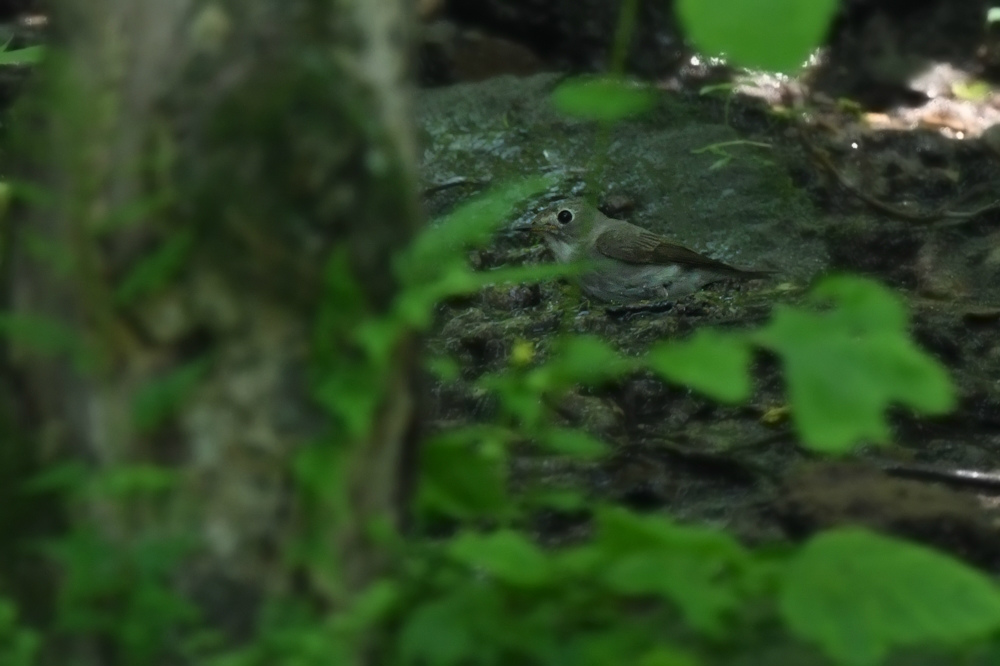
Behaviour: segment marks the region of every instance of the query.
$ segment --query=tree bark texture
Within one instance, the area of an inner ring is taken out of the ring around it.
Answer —
[[[316,313],[330,298],[324,276],[331,251],[343,254],[363,297],[359,313],[384,313],[397,290],[389,260],[413,236],[420,222],[408,86],[409,9],[407,0],[52,0],[55,55],[40,76],[23,170],[50,191],[50,204],[31,207],[16,220],[9,280],[14,316],[60,325],[72,334],[54,353],[42,354],[31,335],[12,338],[9,360],[24,378],[25,417],[51,460],[82,459],[97,476],[125,465],[148,464],[177,471],[179,482],[165,495],[127,502],[96,495],[73,509],[74,518],[122,544],[152,535],[195,535],[201,548],[177,582],[238,634],[245,630],[260,595],[289,588],[286,544],[302,515],[290,471],[302,449],[339,431],[310,396],[310,351],[317,336],[341,337],[347,355],[349,321],[327,331],[315,327]],[[364,586],[381,564],[365,530],[373,518],[399,525],[402,499],[398,490],[413,420],[411,387],[414,342],[405,336],[380,382],[376,425],[359,439],[334,441],[345,473],[330,479],[347,503],[329,526],[328,543],[338,561],[337,584],[324,589],[332,601]]]

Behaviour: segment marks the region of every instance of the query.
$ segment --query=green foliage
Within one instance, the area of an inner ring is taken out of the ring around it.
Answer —
[[[497,518],[510,515],[512,510],[507,492],[507,457],[505,444],[506,432],[475,429],[448,433],[429,439],[421,456],[421,480],[416,501],[417,508],[422,515],[442,515],[463,519],[477,517]]]
[[[913,645],[928,646],[934,643],[959,644],[983,637],[1000,629],[1000,590],[990,578],[954,560],[926,548],[855,529],[840,529],[818,535],[792,557],[782,574],[780,601],[782,615],[790,628],[803,637],[817,642],[836,663],[851,666],[870,666],[881,662],[893,647]]]
[[[7,666],[33,666],[38,663],[38,657],[41,647],[41,636],[35,631],[25,627],[19,623],[17,609],[13,602],[6,598],[0,597],[0,664]]]
[[[517,369],[490,375],[485,375],[478,381],[482,388],[497,395],[500,400],[500,408],[505,417],[518,425],[523,432],[531,433],[546,426],[548,412],[544,399],[554,400],[578,385],[595,386],[616,378],[637,367],[634,362],[621,356],[605,342],[594,336],[577,335],[567,337],[554,343],[554,348],[549,359],[538,367],[529,369]]]
[[[10,43],[9,39],[0,50],[0,66],[7,65],[33,65],[41,62],[46,53],[45,47],[41,46],[36,46],[26,47],[10,51],[6,50]]]
[[[782,356],[795,423],[804,443],[816,449],[832,452],[842,452],[862,441],[887,442],[890,435],[884,412],[891,403],[898,403],[927,414],[942,414],[951,410],[955,403],[954,391],[943,367],[913,344],[908,333],[908,319],[903,302],[884,287],[863,278],[841,276],[824,279],[812,292],[814,302],[832,301],[833,307],[824,311],[810,312],[779,305],[770,324],[755,334],[752,339]]]
[[[448,553],[455,562],[480,571],[503,584],[516,587],[533,588],[541,587],[550,583],[554,576],[549,559],[543,551],[524,535],[511,530],[501,530],[485,535],[470,533],[464,533],[452,538],[448,546]]]
[[[711,635],[723,636],[726,616],[735,611],[741,603],[740,580],[750,565],[749,556],[733,538],[719,530],[676,525],[661,517],[641,517],[622,509],[611,509],[598,513],[596,545],[608,560],[595,570],[611,591],[628,596],[655,595],[675,604],[692,626]]]
[[[407,665],[524,663],[528,664],[697,663],[691,655],[666,641],[665,628],[676,622],[675,607],[653,602],[661,596],[701,611],[713,607],[720,597],[691,601],[705,591],[697,577],[683,581],[687,571],[700,569],[690,560],[670,556],[669,550],[690,537],[659,529],[647,530],[627,517],[628,525],[616,525],[616,516],[608,514],[607,527],[592,544],[544,550],[517,531],[504,530],[489,534],[464,532],[425,557],[435,573],[413,597],[413,610],[407,612],[389,663]],[[636,539],[649,550],[651,567],[637,567],[635,554],[630,547],[623,547],[622,540]],[[727,586],[726,574],[714,580],[706,583],[709,590]],[[721,538],[705,540],[695,536],[695,540],[729,550]],[[653,550],[664,556],[657,562]]]
[[[212,362],[212,358],[201,358],[178,366],[165,375],[145,385],[137,392],[132,401],[132,419],[137,428],[143,432],[153,432],[175,413],[183,401],[187,399],[209,370]]]
[[[823,39],[839,6],[836,0],[721,0],[711,3],[700,0],[678,0],[675,7],[687,37],[697,48],[711,56],[723,55],[739,66],[791,73],[798,69]]]
[[[567,335],[520,356],[507,369],[479,378],[475,389],[496,402],[495,420],[436,433],[423,442],[415,506],[422,528],[446,526],[454,534],[419,532],[409,540],[381,535],[391,569],[367,590],[349,598],[336,580],[339,605],[333,613],[310,607],[303,599],[269,598],[249,643],[222,650],[191,605],[172,591],[189,542],[149,532],[118,537],[78,524],[45,548],[60,572],[53,638],[100,643],[118,664],[203,663],[219,666],[354,664],[361,649],[386,666],[441,666],[473,664],[694,666],[722,651],[739,651],[746,636],[767,625],[814,643],[839,665],[877,664],[894,648],[928,643],[961,644],[1000,628],[1000,592],[993,582],[952,559],[895,540],[849,529],[818,536],[803,548],[770,554],[744,547],[722,529],[682,525],[663,515],[640,515],[622,508],[594,506],[578,488],[515,489],[509,470],[515,445],[548,460],[587,464],[613,450],[600,437],[554,424],[552,406],[581,387],[600,391],[632,373],[648,370],[717,401],[740,404],[751,396],[753,354],[760,347],[776,354],[783,364],[795,426],[805,446],[838,453],[860,442],[889,440],[885,410],[896,404],[932,415],[952,408],[955,394],[942,367],[912,343],[903,302],[882,286],[861,278],[835,277],[816,286],[811,310],[778,305],[771,323],[753,332],[698,331],[687,339],[660,341],[642,355],[630,358],[595,336]],[[301,447],[292,468],[299,536],[279,557],[314,574],[331,570],[330,533],[354,508],[345,492],[347,444],[370,435],[400,340],[430,327],[440,300],[499,283],[543,280],[571,274],[580,267],[529,266],[477,272],[468,267],[466,249],[485,244],[517,205],[550,186],[548,179],[531,178],[496,188],[430,225],[392,265],[402,287],[387,313],[371,311],[344,248],[333,252],[325,268],[325,293],[314,331],[313,396],[334,422],[330,437]],[[792,69],[816,46],[834,10],[833,0],[706,3],[680,0],[677,8],[692,40],[708,52],[723,52],[744,65]],[[60,490],[71,503],[94,500],[149,527],[180,477],[154,465],[129,465],[98,474],[80,464],[50,468],[22,490],[31,494]],[[659,98],[653,87],[614,76],[571,78],[552,94],[555,107],[576,118],[606,123],[648,111]],[[204,358],[181,367],[136,393],[132,416],[141,432],[163,425],[211,366]],[[194,238],[181,232],[138,263],[114,291],[118,305],[135,303],[173,280],[194,247]],[[0,332],[43,353],[83,356],[83,344],[68,327],[42,317],[0,316]],[[555,546],[538,543],[524,528],[542,505],[591,517],[589,538]],[[41,638],[18,623],[14,606],[0,598],[0,662],[23,666],[36,663]],[[637,3],[625,2],[613,61],[622,64]],[[258,116],[283,119],[292,84],[281,96],[260,96]],[[270,126],[230,108],[239,137]],[[267,194],[246,191],[251,207],[272,216],[279,204]],[[132,222],[147,209],[140,207],[103,221],[103,232]],[[459,379],[462,370],[448,358],[429,363],[442,378]],[[57,265],[70,263],[40,243],[35,249]],[[705,148],[728,159],[722,144]],[[319,69],[311,85],[326,86]]]
[[[265,608],[255,640],[239,648],[215,654],[199,661],[210,666],[270,666],[278,663],[284,666],[325,666],[351,663],[351,645],[329,620],[319,617],[305,608],[303,604],[282,599]]]
[[[410,330],[422,331],[431,325],[436,306],[442,299],[475,292],[488,285],[511,282],[538,281],[572,273],[575,267],[557,266],[531,266],[476,272],[468,266],[464,253],[471,247],[484,244],[507,219],[516,204],[542,191],[550,182],[544,178],[533,178],[497,188],[489,194],[459,206],[456,210],[431,224],[393,264],[401,286],[387,316],[375,317],[366,310],[362,291],[351,273],[348,257],[342,252],[334,252],[327,266],[326,279],[327,295],[318,318],[315,335],[317,359],[315,398],[337,418],[352,438],[362,437],[370,427],[375,409],[381,398],[382,382],[400,338]],[[344,353],[345,348],[363,351],[362,359]]]
[[[646,84],[616,76],[581,76],[564,81],[552,93],[552,102],[557,109],[567,115],[586,120],[611,121],[619,120],[649,111],[656,102],[658,94],[652,87]]]
[[[711,330],[701,330],[687,340],[661,343],[650,350],[647,357],[650,368],[656,371],[669,381],[689,386],[721,402],[736,403],[749,399],[751,388],[749,369],[751,358],[751,348],[743,336],[716,332]]]
[[[68,325],[51,317],[36,315],[0,312],[0,336],[4,336],[13,343],[43,358],[68,357],[75,365],[76,369],[87,369],[92,362],[93,358],[79,332]]]
[[[106,640],[115,647],[117,663],[130,665],[148,664],[155,658],[179,653],[178,632],[197,626],[198,614],[192,605],[173,590],[170,581],[180,558],[189,548],[188,544],[171,539],[151,538],[133,538],[125,542],[112,543],[92,530],[81,529],[46,547],[45,552],[60,564],[63,573],[58,598],[58,632],[69,637]]]
[[[165,287],[183,267],[193,246],[194,236],[189,232],[181,232],[168,239],[154,251],[137,263],[115,289],[115,300],[118,305],[128,305],[140,297]]]
[[[541,192],[552,183],[548,178],[536,177],[501,186],[487,194],[460,205],[453,212],[434,222],[416,238],[410,248],[398,258],[394,268],[403,287],[394,303],[397,326],[412,326],[421,330],[430,325],[436,304],[445,298],[475,292],[484,287],[493,284],[539,281],[571,273],[575,269],[562,266],[533,266],[506,268],[478,273],[469,267],[465,254],[467,249],[484,245],[507,220],[515,205]],[[372,327],[363,327],[363,338],[370,338]]]

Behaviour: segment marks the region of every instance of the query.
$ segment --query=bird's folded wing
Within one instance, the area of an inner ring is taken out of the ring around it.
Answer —
[[[634,264],[655,264],[676,263],[697,267],[740,272],[739,270],[724,263],[710,258],[683,246],[673,243],[662,237],[647,231],[636,231],[620,228],[607,230],[596,239],[595,247],[603,256]]]

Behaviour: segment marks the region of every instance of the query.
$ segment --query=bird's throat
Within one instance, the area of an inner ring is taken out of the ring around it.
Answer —
[[[547,236],[546,240],[549,247],[558,262],[564,263],[568,263],[574,260],[575,256],[575,249],[573,245],[559,238],[552,236]]]

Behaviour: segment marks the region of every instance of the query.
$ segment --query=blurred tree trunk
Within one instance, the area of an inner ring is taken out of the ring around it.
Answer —
[[[52,0],[53,43],[56,48],[21,119],[33,127],[24,137],[22,172],[51,191],[50,203],[32,207],[16,220],[10,280],[14,335],[8,357],[24,379],[23,412],[49,460],[85,460],[96,477],[126,465],[149,464],[178,471],[179,481],[163,495],[134,489],[88,496],[71,518],[123,546],[148,537],[196,535],[201,549],[176,582],[235,635],[245,634],[261,596],[290,588],[286,540],[305,533],[303,505],[292,480],[295,462],[308,447],[333,447],[335,464],[302,472],[336,488],[322,539],[339,567],[330,573],[307,561],[313,587],[334,605],[365,585],[382,565],[365,532],[373,518],[399,525],[413,414],[413,343],[404,336],[372,391],[381,396],[373,428],[345,442],[336,423],[310,396],[312,342],[327,336],[349,353],[349,331],[358,316],[385,311],[396,291],[388,260],[420,227],[409,97],[409,1],[400,0]],[[331,302],[347,279],[329,277],[328,258],[339,251],[360,289],[361,301]],[[345,315],[317,330],[321,307]]]

